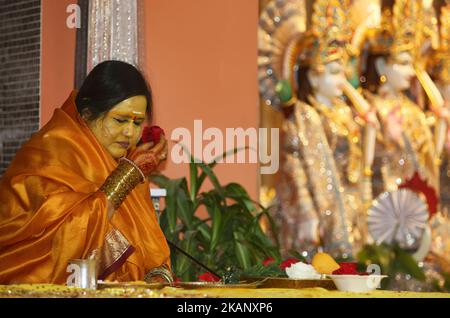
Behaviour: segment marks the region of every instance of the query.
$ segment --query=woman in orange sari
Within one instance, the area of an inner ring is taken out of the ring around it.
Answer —
[[[69,274],[65,271],[70,259],[96,259],[98,266],[98,279],[123,281],[148,280],[156,273],[166,278],[169,273],[169,248],[159,225],[150,197],[147,176],[154,172],[167,153],[167,144],[163,136],[157,144],[149,143],[138,145],[143,124],[151,114],[152,100],[151,91],[141,73],[131,65],[117,61],[106,61],[96,66],[85,80],[79,92],[73,92],[61,108],[55,110],[52,119],[21,148],[0,182],[0,284],[23,283],[53,283],[64,284]]]

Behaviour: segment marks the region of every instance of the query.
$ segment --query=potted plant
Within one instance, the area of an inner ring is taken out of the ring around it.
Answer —
[[[221,275],[232,269],[239,271],[246,271],[270,257],[280,261],[279,247],[262,231],[260,223],[261,217],[267,217],[274,233],[274,224],[266,208],[251,199],[245,189],[238,183],[221,184],[213,170],[218,160],[229,154],[225,153],[209,164],[195,160],[191,155],[189,185],[186,178],[170,179],[163,175],[152,176],[152,181],[160,187],[167,190],[166,204],[160,218],[160,224],[167,239],[205,265]],[[185,281],[195,281],[205,270],[197,266],[187,257],[172,249],[171,257],[172,267],[175,275]],[[212,190],[201,192],[201,188],[207,178],[214,185]],[[199,217],[197,213],[202,206],[206,209],[209,216],[203,219]]]

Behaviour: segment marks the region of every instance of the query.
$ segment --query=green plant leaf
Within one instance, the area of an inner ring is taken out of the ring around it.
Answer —
[[[387,274],[390,276],[382,286],[387,286],[390,278],[394,277],[398,272],[408,274],[417,279],[423,281],[425,280],[425,275],[410,253],[395,245],[389,245],[385,244],[377,245],[365,245],[362,250],[358,254],[358,261],[366,265],[371,264],[379,264],[382,269],[382,273]]]
[[[250,212],[255,211],[256,208],[253,202],[250,198],[246,190],[240,185],[236,183],[230,183],[225,186],[225,195],[230,198],[233,199],[238,202],[243,204],[247,209]]]
[[[172,180],[168,183],[167,188],[166,207],[165,212],[167,215],[167,222],[170,238],[171,239],[177,234],[175,230],[177,222],[177,202],[178,192],[182,182],[186,180],[183,178],[179,178],[181,179]]]
[[[190,197],[191,201],[195,201],[195,198],[198,192],[198,188],[197,190],[198,184],[198,172],[197,165],[193,162],[191,160],[190,165]]]
[[[192,265],[192,261],[182,254],[177,251],[176,249],[171,252],[177,254],[176,261],[175,272],[177,276],[187,278],[191,275],[186,275],[189,269]],[[196,243],[195,237],[198,231],[186,231],[184,238],[181,242],[180,247],[182,249],[187,253],[196,258],[196,246],[195,241]]]
[[[240,274],[244,277],[287,277],[285,271],[281,270],[279,267],[279,261],[278,261],[265,265],[264,265],[260,263],[256,264],[253,266],[244,271]]]
[[[211,206],[210,209],[212,209],[213,216],[212,219],[212,231],[210,249],[210,253],[211,253],[216,249],[219,239],[221,233],[222,225],[222,215],[218,207],[216,206]]]
[[[217,162],[208,164],[196,162],[191,156],[189,187],[186,178],[171,180],[165,177],[156,178],[155,183],[164,185],[167,190],[166,207],[161,218],[161,226],[168,239],[175,243],[200,261],[219,272],[237,265],[236,271],[248,268],[259,263],[268,256],[281,259],[278,246],[273,244],[269,238],[262,230],[260,224],[260,217],[266,216],[271,220],[269,211],[251,199],[247,192],[241,185],[234,182],[222,187],[213,169]],[[185,280],[197,279],[198,270],[185,257],[172,255],[173,266],[177,274]],[[195,215],[200,206],[204,206],[210,217],[203,221]],[[207,177],[214,186],[210,191],[200,193],[200,188]],[[234,153],[239,150],[236,149],[228,153]]]
[[[217,178],[217,177],[211,168],[207,165],[203,163],[200,163],[198,164],[201,169],[208,177],[216,190],[223,200],[225,199],[224,189],[223,188],[220,184]]]
[[[158,175],[152,175],[150,176],[150,180],[161,188],[162,188],[166,189],[170,180],[169,178],[161,174],[156,174]]]
[[[269,210],[270,212],[271,207],[266,208],[260,205],[259,206],[260,210],[261,209],[260,213],[255,216],[257,217],[259,222],[261,222],[261,219],[264,218],[268,221],[267,226],[268,224],[268,233],[270,233],[270,237],[271,239],[275,244],[275,245],[278,250],[280,249],[280,243],[278,237],[279,237],[278,233],[279,233],[278,227],[274,219],[270,213]]]
[[[202,224],[197,225],[197,228],[200,233],[202,236],[204,240],[205,244],[209,246],[211,241],[211,231],[209,227],[204,223],[200,223]]]
[[[395,254],[390,247],[385,244],[380,244],[375,250],[376,254],[378,258],[379,264],[384,271],[386,272],[390,272],[392,268],[393,261],[395,257]]]
[[[244,238],[241,233],[237,232],[234,232],[235,244],[236,254],[237,260],[240,266],[243,270],[246,270],[251,267],[250,256],[248,249],[244,244]]]
[[[411,254],[405,251],[398,247],[396,249],[396,254],[397,254],[396,258],[398,267],[402,272],[409,274],[413,277],[421,281],[425,281],[426,278],[424,273],[412,256]]]
[[[180,143],[179,145],[182,147],[183,151],[184,151],[189,155],[190,159],[189,170],[190,168],[190,185],[189,196],[193,202],[194,202],[200,186],[200,184],[198,176],[198,164],[201,160],[197,158],[193,157],[189,150],[185,145]]]
[[[218,243],[221,234],[222,228],[222,214],[221,209],[220,198],[214,192],[210,192],[202,195],[202,203],[206,208],[210,216],[211,220],[211,240],[208,249],[210,253],[215,249]]]
[[[242,150],[245,150],[250,148],[249,146],[245,146],[243,147],[236,147],[225,152],[220,155],[216,156],[213,160],[213,162],[208,164],[212,169],[217,163],[219,160],[224,159],[230,155],[233,154],[233,155]]]
[[[264,234],[258,225],[260,225],[256,223],[250,231],[245,234],[245,240],[250,248],[252,255],[254,255],[256,261],[260,261],[270,256],[276,259],[281,259],[281,257],[278,250],[270,241]]]
[[[236,154],[239,151],[250,148],[247,146],[243,147],[241,147],[232,149],[227,151],[220,155],[219,155],[213,159],[213,162],[207,164],[208,167],[213,168],[217,165],[218,161],[227,157],[232,154]],[[202,172],[199,177],[198,180],[197,191],[194,196],[197,196],[198,192],[207,176],[206,172]]]
[[[443,290],[446,292],[450,292],[450,273],[443,272],[442,274],[441,272],[441,274],[444,279],[444,283]]]
[[[178,214],[180,219],[186,226],[190,230],[194,229],[192,224],[193,218],[194,213],[193,204],[188,195],[187,184],[184,178],[180,184],[180,188],[178,192],[176,205]]]

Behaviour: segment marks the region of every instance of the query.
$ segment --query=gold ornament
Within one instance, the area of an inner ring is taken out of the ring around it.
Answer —
[[[302,38],[306,30],[306,9],[304,1],[292,0],[285,0],[283,1],[271,1],[265,7],[260,16],[258,32],[258,71],[259,85],[261,98],[267,106],[271,106],[278,110],[282,109],[283,104],[278,95],[276,88],[280,81],[285,79],[289,81],[293,90],[296,90],[295,82],[293,78],[292,67],[286,67],[286,57],[292,60],[289,65],[293,65],[296,63],[298,38]]]
[[[349,21],[345,18],[350,7],[350,0],[321,0],[315,1],[308,15],[306,9],[308,0],[292,0],[274,1],[270,2],[261,14],[258,33],[259,53],[258,57],[260,90],[262,98],[266,104],[280,109],[281,103],[275,88],[280,80],[286,80],[295,93],[299,89],[294,70],[299,65],[305,65],[313,67],[318,71],[323,70],[323,66],[332,61],[343,58],[345,63],[347,53],[350,49],[349,43],[351,35]],[[286,103],[290,105],[296,101],[294,95],[292,100]],[[308,26],[307,20],[310,14],[310,22]]]
[[[439,4],[436,5],[437,11],[437,16],[439,19],[439,45],[432,59],[432,63],[435,67],[434,73],[437,79],[438,79],[445,83],[450,83],[450,1],[444,1],[435,1]]]
[[[144,280],[148,283],[152,283],[153,281],[153,277],[158,277],[162,278],[170,284],[173,284],[174,280],[171,272],[167,266],[166,265],[162,265],[162,266],[151,269],[153,270],[148,271],[144,278]]]
[[[439,49],[440,54],[445,55],[447,58],[450,54],[450,1],[449,0],[445,1],[441,1],[440,6],[437,13],[439,18],[439,34],[440,38],[439,45]]]
[[[418,38],[415,34],[419,28],[421,17],[421,5],[420,1],[410,0],[382,0],[381,9],[381,22],[378,29],[368,33],[370,44],[370,50],[374,53],[395,55],[401,52],[408,51],[414,54],[414,51],[417,47]]]
[[[122,203],[130,192],[140,183],[145,179],[145,177],[137,166],[131,161],[122,157],[117,167],[105,181],[99,190],[105,193],[107,198],[113,205],[116,210]]]
[[[346,58],[346,46],[349,40],[350,32],[347,31],[348,26],[346,22],[346,15],[344,8],[348,1],[346,0],[319,0],[314,3],[311,21],[311,27],[303,43],[305,52],[300,62],[308,65],[318,71],[322,71],[325,64],[337,60]]]
[[[422,0],[421,2],[422,6],[421,11],[421,19],[422,25],[421,29],[417,30],[423,39],[421,42],[428,42],[427,45],[436,50],[439,46],[439,33],[438,20],[435,9],[433,5],[433,1],[427,0]]]

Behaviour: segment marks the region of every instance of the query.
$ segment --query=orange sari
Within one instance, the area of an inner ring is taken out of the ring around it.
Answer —
[[[138,185],[128,196],[112,218],[108,221],[106,196],[97,190],[118,164],[99,143],[88,127],[79,115],[74,102],[77,93],[73,92],[63,106],[56,110],[51,120],[21,148],[0,182],[0,284],[15,283],[65,283],[69,274],[66,270],[69,260],[90,258],[96,255],[99,260],[99,279],[124,281],[143,280],[145,274],[153,268],[169,264],[169,248],[160,227],[150,198],[148,181]]]

